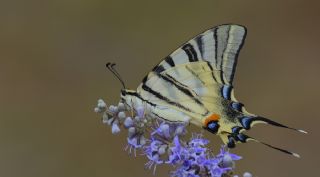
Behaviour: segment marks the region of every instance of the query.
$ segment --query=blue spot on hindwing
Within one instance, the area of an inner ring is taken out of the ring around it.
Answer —
[[[230,100],[231,98],[231,94],[232,86],[226,85],[225,84],[222,88],[222,96],[226,99]]]
[[[238,102],[232,102],[231,107],[235,110],[240,111],[238,112],[242,112],[242,110],[243,104]]]
[[[238,126],[236,126],[232,128],[232,133],[236,134],[240,133],[239,132],[242,128]]]
[[[228,148],[234,148],[235,146],[235,141],[233,137],[229,135],[228,138],[228,143],[227,144]]]
[[[241,119],[241,123],[244,128],[248,130],[249,128],[250,130],[250,125],[252,121],[252,118],[250,117],[244,117],[242,118]]]
[[[210,122],[209,122],[206,128],[207,130],[214,134],[218,132],[219,127],[220,127],[217,121],[212,121]]]
[[[247,137],[244,135],[240,133],[240,134],[237,135],[237,138],[242,142],[246,142]]]

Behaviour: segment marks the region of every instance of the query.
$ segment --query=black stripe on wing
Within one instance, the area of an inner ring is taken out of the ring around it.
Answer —
[[[222,84],[226,84],[225,83],[223,72],[224,71],[220,70],[220,79]]]
[[[204,85],[206,85],[206,83],[200,78],[199,74],[195,73],[190,67],[186,66],[184,67],[195,77]]]
[[[164,96],[160,93],[156,91],[155,91],[145,84],[143,84],[142,87],[143,90],[153,95],[159,99],[164,101],[169,104],[177,107],[189,112],[194,112],[192,111],[188,108],[184,106],[177,102],[173,101],[168,98]]]
[[[228,44],[228,40],[230,35],[229,32],[231,27],[229,26],[227,27],[221,28],[217,28],[216,34],[218,38],[217,38],[216,42],[217,46],[216,47],[217,51],[216,55],[217,55],[216,61],[217,63],[216,67],[219,68],[220,72],[220,78],[222,83],[225,84],[226,82],[224,76],[224,70],[223,66],[224,60],[223,62],[225,52],[227,48]],[[225,29],[226,28],[228,29]]]
[[[158,114],[154,112],[151,113],[155,115],[155,116],[168,122],[177,123],[181,123],[181,121],[175,121],[166,119],[168,118],[163,117]]]
[[[217,82],[217,80],[214,74],[213,68],[211,64],[208,62],[206,62],[208,67],[209,67],[212,73],[212,77],[215,82]]]
[[[185,44],[182,48],[185,52],[187,55],[190,62],[193,62],[198,61],[198,57],[196,52],[193,46],[189,43]]]
[[[166,69],[161,65],[157,65],[159,66],[156,66],[151,70],[157,73],[160,73]]]
[[[153,68],[153,72],[160,73],[173,67],[175,67],[193,62],[200,61],[202,60],[208,62],[212,66],[213,70],[218,70],[221,72],[215,72],[214,76],[215,80],[223,84],[232,85],[233,80],[236,68],[237,60],[239,52],[243,45],[246,35],[246,28],[239,25],[227,24],[225,25],[221,25],[210,29],[198,35],[192,39],[185,43],[179,48],[173,52],[156,66]],[[180,80],[177,77],[176,80]]]
[[[180,91],[190,98],[191,99],[195,101],[195,102],[201,106],[203,106],[203,104],[196,96],[198,95],[193,94],[188,88],[188,87],[175,79],[171,76],[167,74],[165,75],[159,74],[158,76],[167,82],[168,82],[174,86]]]
[[[195,40],[198,46],[199,51],[201,56],[199,57],[202,58],[203,56],[203,45],[202,34],[201,34],[196,38],[195,39]]]
[[[215,49],[214,55],[215,55],[213,59],[215,62],[215,66],[218,66],[218,55],[217,57],[218,50],[217,52],[218,48],[217,45],[218,47],[217,32],[218,28],[215,28],[213,32],[213,39],[215,44],[214,47],[215,45],[214,51]]]
[[[171,56],[167,56],[165,59],[166,63],[167,63],[172,67],[176,66],[175,65],[175,64]]]
[[[235,73],[238,60],[237,59],[239,55],[240,51],[242,48],[244,44],[244,40],[246,39],[247,31],[245,28],[243,36],[243,40],[239,46],[236,52],[234,58],[235,56],[235,59],[232,67],[232,71],[230,77],[230,81],[232,82],[234,78]]]
[[[127,95],[135,96],[136,97],[149,104],[152,106],[155,106],[153,107],[157,106],[157,105],[143,98],[142,98],[140,94],[136,92],[126,92]]]

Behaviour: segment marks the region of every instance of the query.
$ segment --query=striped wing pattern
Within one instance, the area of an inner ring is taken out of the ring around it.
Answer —
[[[160,73],[163,71],[181,64],[184,64],[203,60],[209,62],[211,66],[214,70],[220,70],[216,77],[220,78],[222,84],[232,85],[235,70],[237,62],[238,54],[243,45],[246,34],[246,28],[242,26],[236,25],[221,25],[208,30],[201,34],[197,35],[197,36],[181,46],[181,47],[168,56],[157,65],[152,71]]]
[[[292,128],[263,117],[258,116],[249,113],[244,109],[243,104],[239,103],[234,97],[232,84],[236,67],[239,52],[243,45],[246,35],[246,31],[245,27],[237,25],[221,25],[208,30],[192,39],[183,45],[159,63],[143,80],[137,89],[137,95],[142,100],[146,100],[152,109],[151,113],[155,116],[171,121],[183,121],[187,120],[196,125],[209,127],[204,122],[214,114],[220,115],[219,123],[220,127],[217,133],[230,148],[235,147],[235,143],[244,143],[250,141],[254,141],[259,142],[267,146],[298,157],[298,154],[282,149],[278,148],[257,140],[242,133],[245,130],[249,130],[255,123],[266,123],[271,125],[295,130],[304,133],[305,131]],[[190,120],[186,116],[191,118]]]
[[[170,109],[178,110],[199,121],[194,123],[201,126],[202,119],[213,113],[218,113],[223,112],[224,106],[233,104],[234,103],[240,104],[235,101],[232,86],[224,85],[218,82],[220,79],[213,76],[220,72],[216,70],[212,70],[208,62],[200,61],[186,64],[182,64],[164,71],[161,73],[153,72],[149,73],[148,80],[146,80],[137,88],[138,92],[141,97],[146,98],[151,102],[162,108],[161,110],[156,110],[158,115],[162,115],[166,120],[170,119],[170,116],[166,114],[163,110],[169,109],[166,111],[172,112]],[[178,121],[180,116],[176,115],[172,118]],[[234,109],[241,112],[238,108]],[[183,115],[180,118],[183,119]]]
[[[144,78],[137,91],[142,97],[157,105],[158,107],[162,107],[162,111],[158,111],[159,114],[164,114],[166,108],[170,109],[174,109],[185,113],[189,116],[195,118],[202,118],[215,111],[221,112],[222,107],[218,104],[225,100],[232,100],[238,104],[233,96],[232,81],[235,70],[238,53],[243,44],[246,31],[244,27],[236,25],[222,25],[217,27],[210,29],[194,38],[183,45],[163,60]],[[170,119],[168,116],[164,115],[165,118]],[[214,105],[216,105],[214,110]]]
[[[192,39],[183,45],[163,60],[144,78],[137,91],[142,97],[151,101],[161,104],[165,104],[174,105],[186,111],[190,111],[188,102],[183,105],[180,101],[188,99],[197,105],[192,107],[198,113],[204,115],[207,111],[201,102],[201,97],[222,97],[225,99],[236,101],[233,95],[232,82],[236,66],[238,54],[243,44],[246,33],[246,28],[238,25],[221,25],[208,30]]]

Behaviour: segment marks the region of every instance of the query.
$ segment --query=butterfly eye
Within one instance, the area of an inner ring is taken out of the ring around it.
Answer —
[[[217,133],[218,130],[220,126],[219,127],[218,121],[213,121],[209,122],[206,129],[212,133],[214,134]]]

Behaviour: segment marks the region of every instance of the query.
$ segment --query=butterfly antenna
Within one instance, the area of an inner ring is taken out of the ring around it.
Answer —
[[[126,88],[123,80],[121,76],[117,71],[115,67],[117,65],[114,63],[110,65],[112,66],[111,67],[113,71],[117,74],[119,79],[122,83],[123,87]]]
[[[279,148],[274,146],[258,140],[242,133],[241,133],[237,135],[239,136],[237,137],[239,137],[241,142],[243,142],[254,141],[262,144],[273,149],[280,151],[287,154],[291,155],[295,157],[300,158],[300,155],[296,153],[283,149]]]
[[[106,65],[106,68],[113,73],[120,82],[125,90],[126,88],[126,87],[124,83],[124,82],[120,76],[120,74],[116,71],[114,67],[115,65],[115,63],[110,63],[109,61]]]

